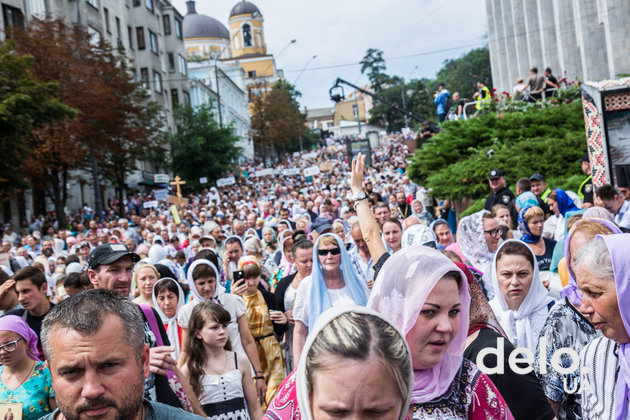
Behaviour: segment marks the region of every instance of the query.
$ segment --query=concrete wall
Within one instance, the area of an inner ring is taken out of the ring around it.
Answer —
[[[626,0],[486,0],[493,85],[499,91],[511,91],[518,76],[528,78],[530,68],[536,66],[540,72],[549,66],[558,79],[566,76],[569,81],[577,78],[582,81],[615,78],[621,73],[630,73],[630,1]]]

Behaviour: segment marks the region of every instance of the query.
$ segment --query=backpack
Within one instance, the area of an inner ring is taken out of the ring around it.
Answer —
[[[449,111],[450,110],[452,105],[452,101],[450,95],[447,95],[445,100],[444,103],[444,110],[447,115]]]

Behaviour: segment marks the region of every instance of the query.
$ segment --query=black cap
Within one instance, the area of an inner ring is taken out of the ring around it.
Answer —
[[[492,170],[491,170],[488,176],[489,179],[497,179],[503,177],[504,177],[504,173],[499,169],[494,169]]]
[[[101,265],[112,263],[125,256],[130,256],[133,263],[140,261],[140,256],[134,253],[130,252],[128,248],[123,244],[107,243],[98,246],[89,254],[87,262],[89,269],[94,269]]]
[[[312,222],[311,230],[315,231],[320,235],[324,233],[328,230],[332,230],[333,228],[332,223],[330,219],[321,217],[317,217],[313,223]]]
[[[581,159],[580,162],[589,162],[590,164],[590,161],[588,153],[585,153]]]
[[[530,182],[531,181],[535,180],[544,182],[546,181],[544,176],[543,175],[539,173],[535,173],[529,177]]]

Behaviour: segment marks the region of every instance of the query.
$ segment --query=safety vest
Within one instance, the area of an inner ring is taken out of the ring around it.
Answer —
[[[542,194],[541,198],[543,201],[543,202],[547,203],[547,198],[551,191],[548,187],[545,192]]]
[[[584,195],[582,191],[583,188],[586,183],[592,179],[592,174],[590,174],[580,185],[578,191],[578,195],[581,200],[584,200]]]

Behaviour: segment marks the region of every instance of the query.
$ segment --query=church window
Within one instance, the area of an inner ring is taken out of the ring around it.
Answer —
[[[252,39],[251,26],[248,24],[244,24],[242,28],[243,34],[243,38],[244,46],[247,47],[251,47],[252,45]]]

